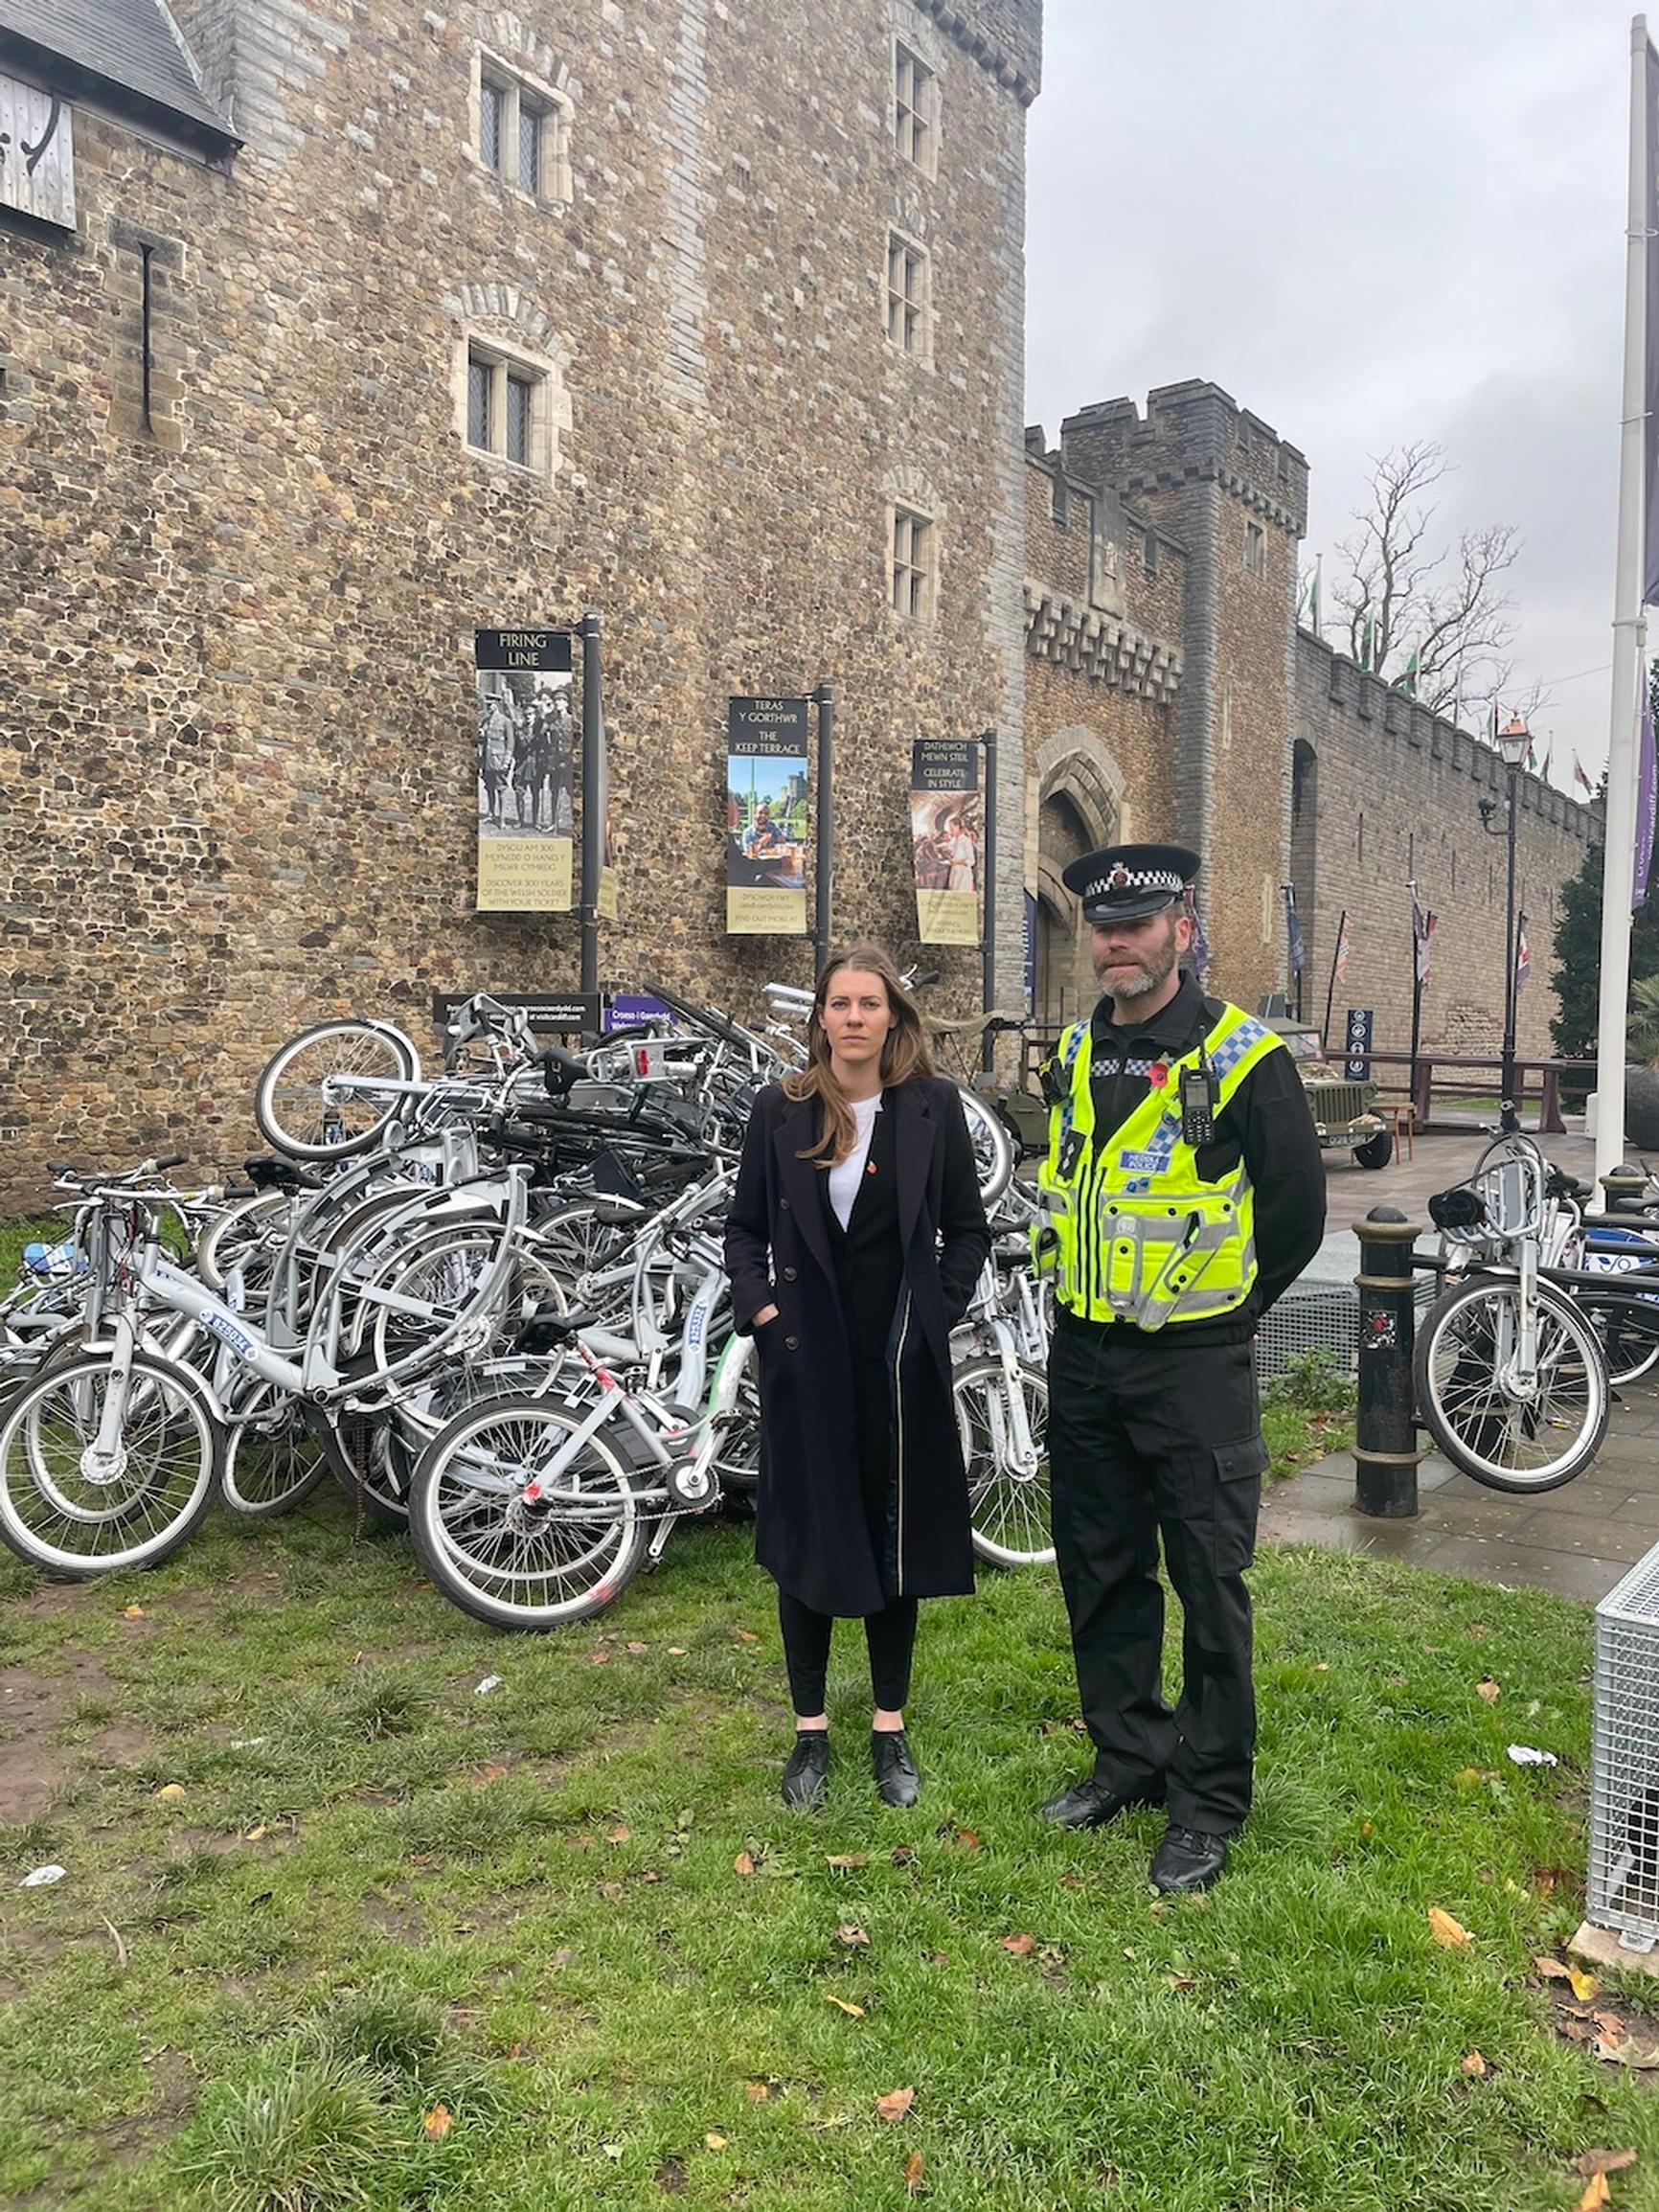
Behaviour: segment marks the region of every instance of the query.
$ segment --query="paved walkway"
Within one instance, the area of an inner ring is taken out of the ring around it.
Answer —
[[[1261,1513],[1262,1540],[1360,1550],[1440,1571],[1500,1583],[1536,1585],[1592,1604],[1607,1593],[1628,1566],[1659,1543],[1659,1384],[1647,1380],[1616,1395],[1608,1435],[1597,1458],[1583,1474],[1557,1490],[1534,1496],[1513,1496],[1485,1488],[1432,1456],[1419,1469],[1420,1515],[1410,1521],[1377,1521],[1353,1511],[1354,1463],[1348,1452],[1334,1455],[1269,1490]],[[1479,1131],[1419,1135],[1413,1159],[1370,1173],[1336,1155],[1329,1171],[1330,1233],[1319,1265],[1328,1275],[1357,1265],[1358,1248],[1350,1226],[1376,1203],[1391,1204],[1426,1228],[1426,1197],[1467,1176],[1486,1139]],[[1580,1134],[1541,1140],[1548,1157],[1588,1181],[1593,1149]]]

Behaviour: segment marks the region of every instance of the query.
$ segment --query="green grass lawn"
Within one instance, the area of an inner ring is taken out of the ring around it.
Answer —
[[[790,1730],[771,1597],[741,1528],[692,1527],[602,1623],[543,1640],[492,1635],[443,1606],[398,1540],[354,1541],[345,1512],[327,1502],[312,1516],[252,1529],[220,1519],[158,1573],[66,1589],[1,1569],[0,1785],[34,1820],[0,1833],[0,2201],[9,2206],[373,2208],[373,2212],[557,2212],[565,2207],[940,2207],[1006,2212],[1085,2206],[1212,2212],[1515,2212],[1579,2203],[1573,2161],[1592,2147],[1639,2153],[1610,2183],[1616,2206],[1658,2202],[1659,2107],[1633,2073],[1570,2044],[1534,1957],[1564,1942],[1581,1914],[1589,1615],[1543,1593],[1496,1591],[1342,1556],[1270,1554],[1257,1569],[1262,1738],[1259,1806],[1229,1877],[1207,1901],[1154,1902],[1144,1880],[1157,1816],[1074,1837],[1039,1826],[1032,1804],[1087,1765],[1054,1577],[986,1575],[978,1598],[926,1607],[910,1726],[926,1783],[917,1810],[894,1815],[873,1799],[859,1653],[837,1642],[831,1801],[821,1817],[789,1816],[775,1790]],[[1504,1755],[1516,1739],[1557,1751],[1559,1769],[1521,1772]],[[1431,1906],[1469,1931],[1466,1948],[1435,1941]],[[44,1861],[68,1869],[55,1887],[18,1886]],[[902,2117],[883,2117],[876,2099],[914,2091]]]

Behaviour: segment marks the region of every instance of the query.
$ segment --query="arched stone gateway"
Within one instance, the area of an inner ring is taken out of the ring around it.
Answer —
[[[1091,1007],[1099,994],[1079,901],[1062,883],[1063,869],[1074,859],[1118,840],[1124,833],[1124,775],[1109,750],[1092,731],[1071,728],[1046,741],[1037,755],[1035,892],[1037,901],[1035,1017],[1048,1025],[1072,1020]]]

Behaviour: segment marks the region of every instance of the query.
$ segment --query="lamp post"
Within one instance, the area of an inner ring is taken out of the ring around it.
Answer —
[[[1508,1134],[1520,1129],[1515,1100],[1516,1016],[1517,1001],[1515,966],[1516,946],[1515,883],[1518,810],[1518,778],[1531,745],[1530,732],[1517,713],[1497,736],[1496,744],[1508,774],[1505,832],[1507,849],[1504,1004],[1504,1023],[1502,1046],[1500,1128]],[[1483,829],[1494,834],[1495,803],[1489,800],[1479,803]]]

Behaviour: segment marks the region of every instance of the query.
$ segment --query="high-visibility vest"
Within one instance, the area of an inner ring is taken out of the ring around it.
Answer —
[[[1170,1324],[1216,1318],[1242,1305],[1257,1278],[1253,1190],[1243,1162],[1217,1182],[1199,1175],[1196,1147],[1182,1137],[1181,1079],[1184,1070],[1209,1066],[1217,1115],[1266,1055],[1284,1048],[1280,1038],[1239,1009],[1226,1005],[1200,1045],[1155,1066],[1164,1076],[1118,1129],[1096,1140],[1088,1020],[1071,1026],[1061,1038],[1055,1061],[1060,1095],[1051,1108],[1049,1151],[1038,1178],[1045,1221],[1035,1233],[1040,1251],[1056,1263],[1056,1299],[1077,1316],[1097,1322],[1125,1321],[1151,1332]]]

